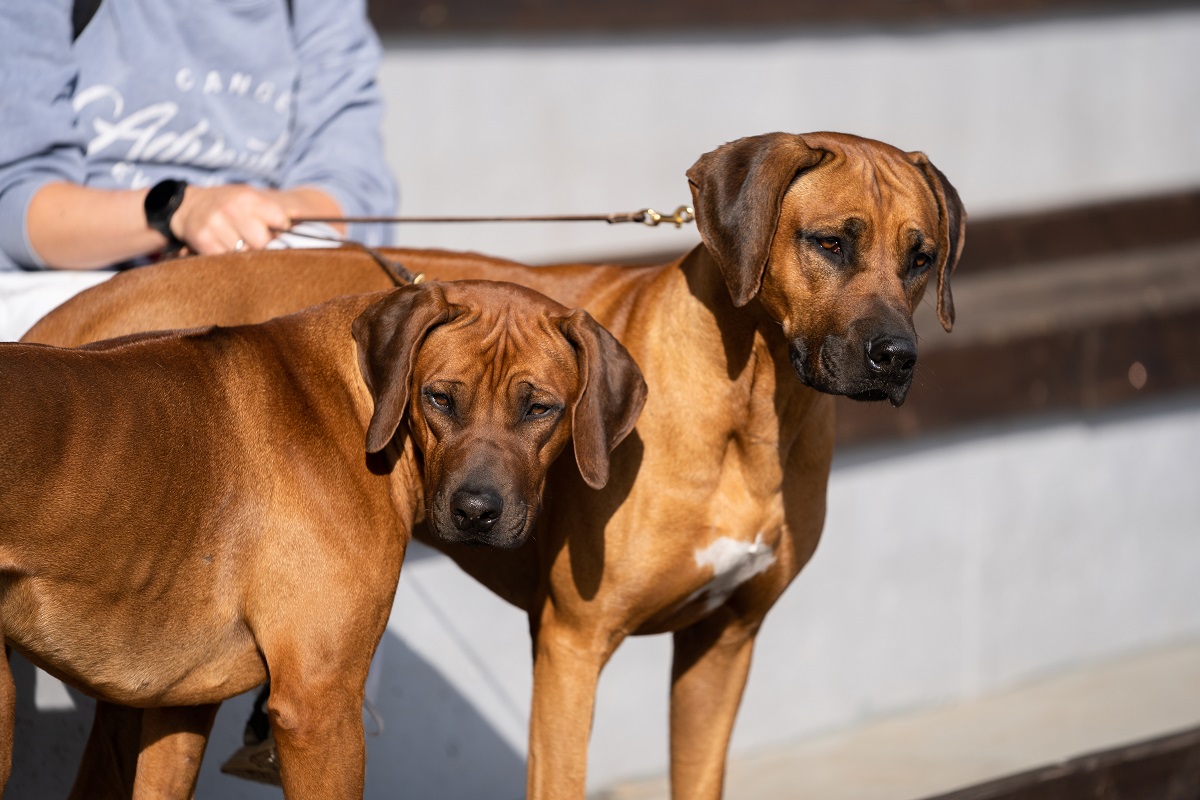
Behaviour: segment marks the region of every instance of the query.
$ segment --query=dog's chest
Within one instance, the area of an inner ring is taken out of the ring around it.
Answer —
[[[749,365],[720,401],[695,408],[672,440],[669,470],[673,492],[662,492],[655,498],[660,526],[670,541],[660,542],[647,559],[660,565],[649,582],[658,610],[642,625],[639,632],[656,632],[683,628],[728,603],[749,584],[783,575],[790,563],[790,549],[784,515],[785,447],[781,446],[781,432],[775,392],[775,364],[766,356]]]
[[[703,515],[686,538],[686,551],[676,555],[679,595],[674,607],[678,614],[705,616],[726,603],[743,586],[768,570],[778,561],[783,532],[783,517],[780,487],[783,478],[774,439],[765,437],[759,441],[729,448],[719,474],[706,489]]]
[[[638,633],[661,633],[686,627],[707,616],[730,601],[738,591],[773,568],[780,559],[778,531],[761,531],[749,534],[730,531],[715,538],[696,535],[686,552],[676,552],[665,572],[659,573],[655,582],[659,610],[644,621],[638,628]]]

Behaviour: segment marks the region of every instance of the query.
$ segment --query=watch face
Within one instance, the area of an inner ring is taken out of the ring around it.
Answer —
[[[150,189],[146,196],[144,203],[144,208],[148,221],[152,223],[161,223],[169,221],[170,217],[182,201],[183,191],[187,184],[183,181],[169,179],[160,182]]]

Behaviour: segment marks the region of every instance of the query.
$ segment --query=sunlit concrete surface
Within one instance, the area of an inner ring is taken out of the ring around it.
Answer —
[[[730,800],[778,800],[782,798],[811,798],[823,800],[915,800],[1081,755],[1200,726],[1200,639],[1190,643],[1078,668],[974,700],[928,711],[899,715],[756,755],[733,758],[729,766],[725,795]],[[665,778],[625,784],[595,795],[597,800],[666,800],[669,796]]]

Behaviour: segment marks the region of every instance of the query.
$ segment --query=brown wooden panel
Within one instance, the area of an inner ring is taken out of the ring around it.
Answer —
[[[933,351],[920,357],[914,385],[904,406],[896,410],[886,403],[860,403],[838,398],[838,443],[904,438],[960,426],[1053,412],[1090,411],[1200,387],[1200,308],[1189,308],[1165,316],[1115,320],[1082,330],[1060,330],[1040,336]],[[1141,364],[1146,382],[1139,387],[1140,373],[1134,365]]]
[[[1200,728],[1077,758],[1062,764],[1042,768],[931,798],[926,800],[1195,800],[1200,797]]]
[[[960,274],[969,275],[979,271],[1108,253],[1144,250],[1200,239],[1200,188],[1166,194],[1091,204],[1041,212],[1032,212],[968,221],[966,245],[959,267]]]
[[[436,33],[486,34],[660,30],[664,31],[749,29],[785,25],[811,30],[817,25],[867,23],[901,24],[984,19],[1059,13],[1143,11],[1151,8],[1197,5],[1192,1],[1134,0],[816,0],[742,0],[733,3],[728,0],[458,0],[369,0],[370,16],[381,32],[395,34]]]

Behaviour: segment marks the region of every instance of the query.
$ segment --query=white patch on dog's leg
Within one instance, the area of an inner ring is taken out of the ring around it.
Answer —
[[[710,612],[724,603],[740,585],[768,569],[776,560],[774,550],[763,542],[763,535],[760,531],[752,543],[723,536],[695,553],[697,567],[711,567],[714,573],[707,583],[688,598],[689,603],[703,598],[705,612]]]

